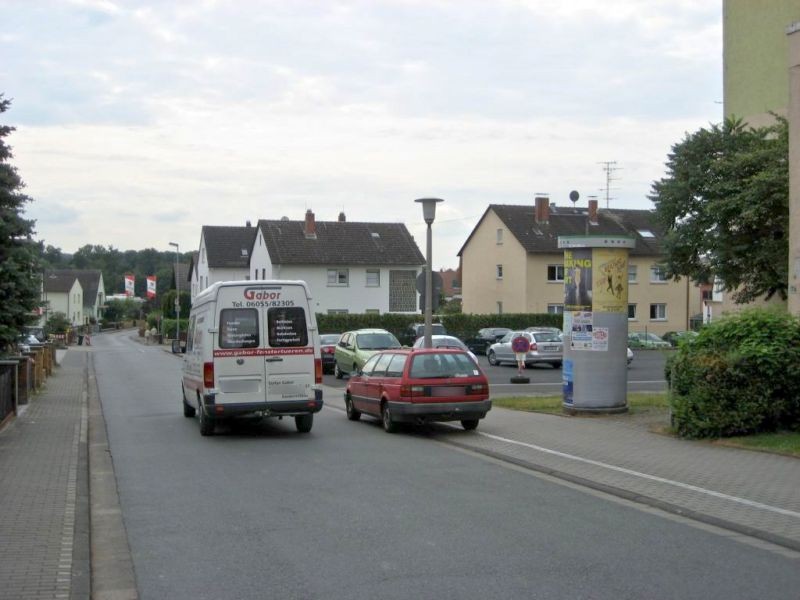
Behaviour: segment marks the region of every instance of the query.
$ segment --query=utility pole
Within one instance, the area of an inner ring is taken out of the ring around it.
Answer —
[[[620,170],[620,168],[616,167],[617,161],[605,161],[597,164],[603,165],[603,169],[606,173],[606,184],[604,188],[600,188],[600,191],[604,192],[606,203],[606,209],[610,208],[610,201],[616,199],[610,196],[611,189],[619,189],[611,187],[611,182],[619,179],[612,176],[614,172]]]

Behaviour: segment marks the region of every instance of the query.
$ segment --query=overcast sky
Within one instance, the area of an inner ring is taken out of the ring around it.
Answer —
[[[458,251],[489,203],[531,204],[536,193],[547,192],[552,202],[565,206],[571,189],[579,190],[583,207],[589,194],[604,197],[605,174],[600,162],[617,161],[611,208],[652,208],[647,198],[652,182],[663,176],[667,153],[686,133],[722,119],[721,0],[574,0],[218,1],[0,0],[0,91],[14,102],[1,121],[18,129],[7,140],[32,202],[25,213],[36,220],[37,237],[70,253],[88,242],[124,249],[169,248],[168,241],[178,241],[182,250],[197,250],[201,225],[240,225],[263,218],[301,219],[310,207],[318,220],[334,220],[342,210],[350,221],[405,222],[424,254],[425,228],[415,197],[442,197],[434,227],[434,267],[456,267]]]

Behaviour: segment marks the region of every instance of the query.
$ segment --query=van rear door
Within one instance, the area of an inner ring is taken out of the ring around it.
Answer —
[[[296,286],[284,286],[282,294],[287,305],[283,306],[269,306],[264,308],[266,333],[268,348],[265,360],[267,384],[267,402],[272,403],[314,399],[315,372],[313,331],[309,327],[310,323],[304,287]],[[291,298],[302,293],[302,297]]]
[[[219,321],[217,341],[213,350],[214,364],[218,393],[215,400],[216,404],[238,404],[265,403],[265,371],[263,351],[262,317],[260,307],[243,307],[239,299],[234,299],[237,293],[241,298],[242,288],[222,287],[219,292],[218,315]]]

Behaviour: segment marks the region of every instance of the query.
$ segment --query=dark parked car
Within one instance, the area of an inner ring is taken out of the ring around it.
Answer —
[[[480,329],[475,337],[464,341],[467,346],[474,354],[486,354],[488,347],[503,338],[511,329],[503,327],[489,327]]]
[[[394,432],[398,422],[460,421],[465,430],[475,429],[491,408],[488,381],[481,369],[465,351],[450,349],[405,349],[382,351],[372,356],[360,371],[349,380],[345,394],[347,419],[358,421],[363,413],[379,418],[387,432]]]
[[[335,348],[340,338],[340,334],[321,334],[320,339],[322,366],[323,372],[332,373],[334,372],[335,359]]]
[[[424,335],[424,324],[418,324],[409,325],[401,337],[400,341],[405,346],[412,346],[418,338]],[[445,327],[440,323],[432,323],[432,335],[447,335],[448,333]]]

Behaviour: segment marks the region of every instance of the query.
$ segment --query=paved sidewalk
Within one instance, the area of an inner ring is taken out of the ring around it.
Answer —
[[[629,415],[606,417],[570,417],[493,408],[475,432],[465,432],[456,424],[433,424],[427,431],[438,440],[678,514],[800,551],[800,459],[677,439],[649,431],[653,420]],[[326,387],[324,395],[326,406],[344,410],[342,390]],[[426,435],[426,429],[417,429],[420,435]]]
[[[60,366],[56,367],[40,393],[33,395],[25,411],[0,432],[0,599],[34,599],[89,598],[88,527],[86,485],[86,452],[87,408],[85,390],[87,352],[77,349],[63,353]]]

